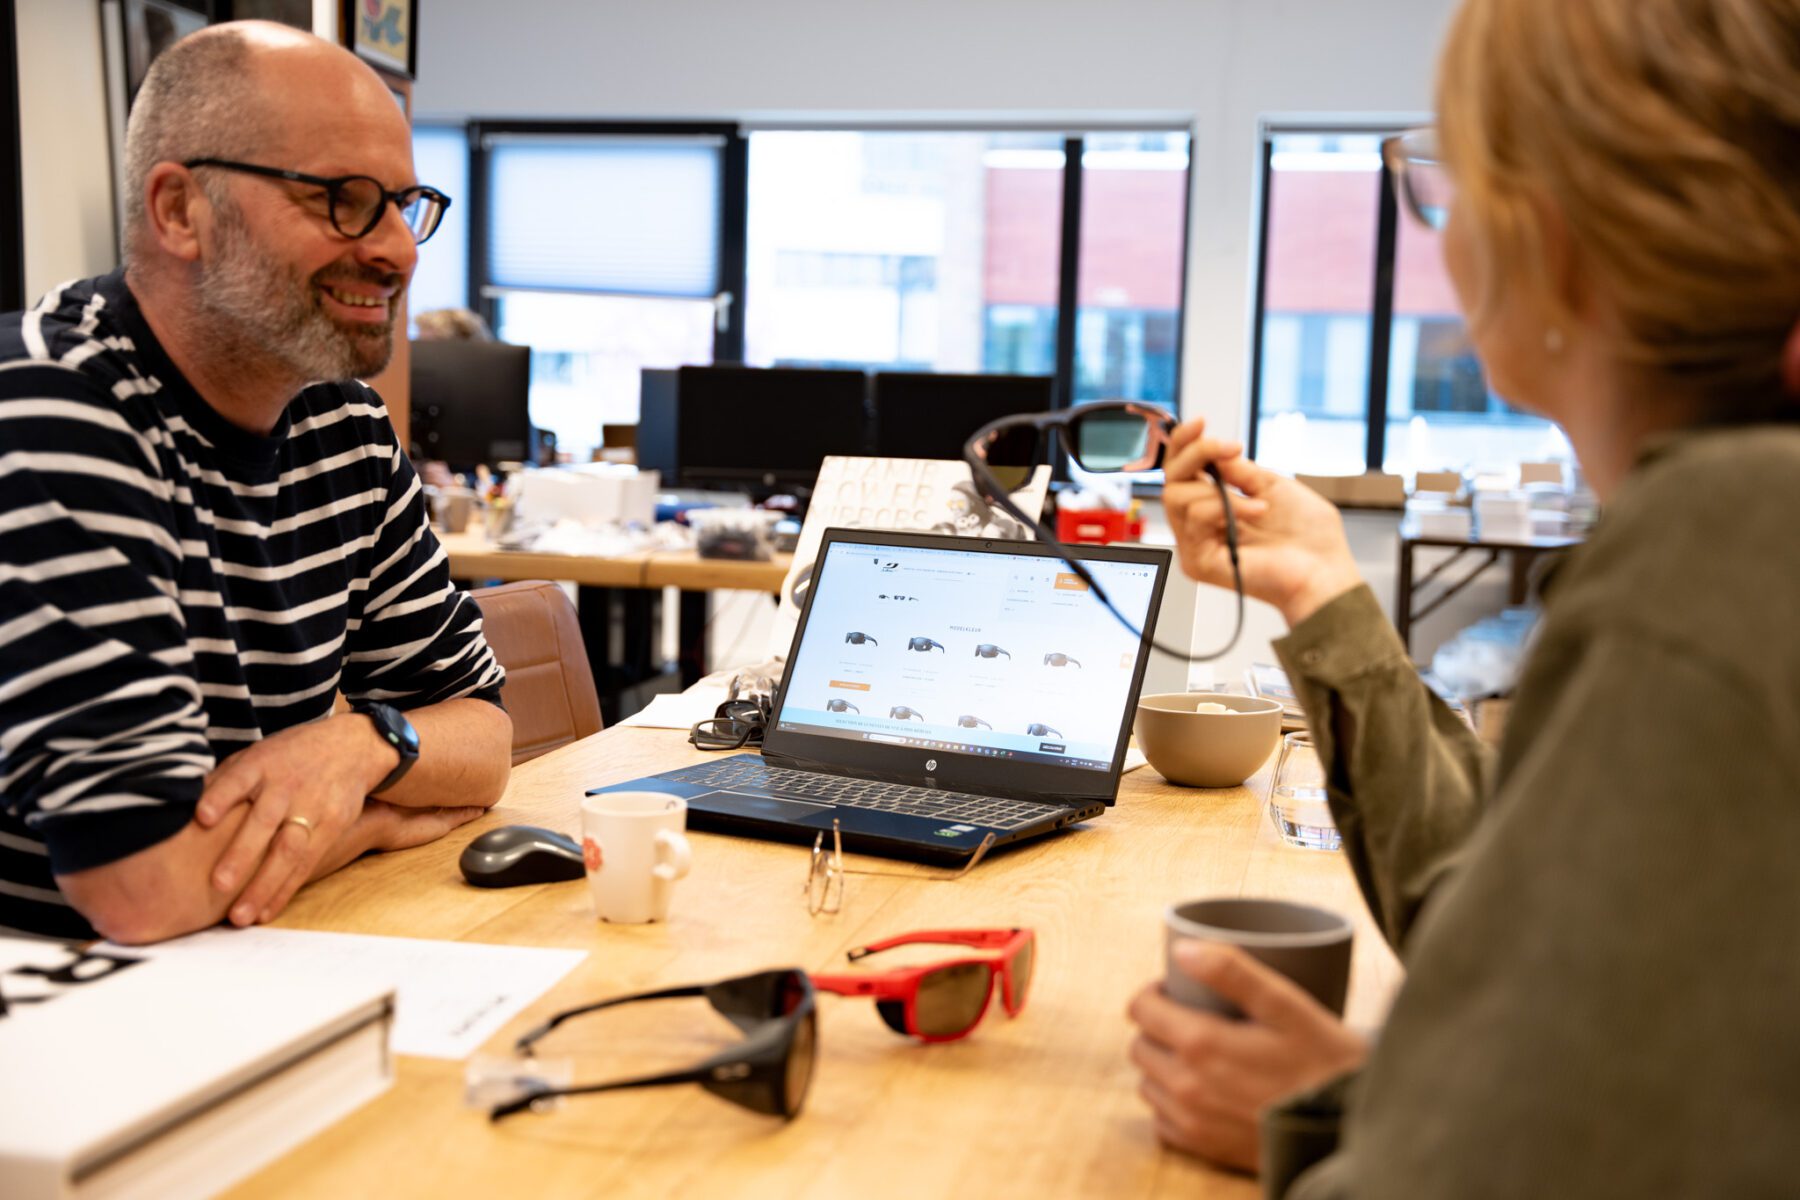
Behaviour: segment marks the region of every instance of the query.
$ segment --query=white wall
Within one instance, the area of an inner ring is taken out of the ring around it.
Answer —
[[[422,117],[702,118],[776,119],[828,115],[851,119],[1179,120],[1193,123],[1194,159],[1183,408],[1237,436],[1246,414],[1259,117],[1296,114],[1416,114],[1429,110],[1435,51],[1453,0],[977,0],[916,0],[895,4],[778,0],[748,5],[717,0],[661,0],[652,4],[593,3],[589,0],[433,0],[422,18],[416,110]]]
[[[25,284],[28,304],[59,282],[105,272],[118,265],[98,2],[63,0],[16,0],[16,21],[18,42]]]

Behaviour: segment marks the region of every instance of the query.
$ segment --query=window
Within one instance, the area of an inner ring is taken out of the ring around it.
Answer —
[[[745,134],[734,125],[475,122],[463,140],[470,203],[453,208],[469,225],[467,253],[452,241],[438,255],[445,265],[434,308],[468,294],[502,339],[533,347],[533,422],[556,433],[560,451],[579,460],[601,442],[603,425],[636,422],[641,369],[713,362],[1055,376],[1059,402],[1129,397],[1175,407],[1178,400],[1189,168],[1189,134],[1174,130],[759,130]],[[450,274],[466,258],[467,279]]]
[[[1059,376],[1064,397],[1144,399],[1174,407],[1177,399],[1189,160],[1187,133],[1162,131],[1085,134],[1015,131],[765,130],[749,135],[745,360],[755,365],[822,365]],[[1072,189],[1067,165],[1080,164]]]
[[[1075,400],[1140,399],[1176,408],[1190,150],[1186,133],[1088,135],[1082,149],[1081,218],[1075,363]]]
[[[465,127],[421,125],[414,129],[413,145],[416,175],[420,182],[439,188],[453,200],[432,238],[420,248],[418,264],[408,291],[408,316],[435,309],[468,307],[469,288],[467,279],[469,218],[473,206],[469,186],[469,156]]]
[[[987,371],[1053,373],[1063,143],[1056,135],[829,131],[763,131],[750,134],[745,359],[753,365],[846,365],[968,373]],[[1012,315],[997,328],[992,315],[996,303]]]
[[[498,337],[533,349],[531,406],[533,423],[556,434],[559,453],[581,462],[602,442],[604,425],[637,423],[641,370],[712,362],[720,349],[721,328],[730,331],[731,292],[726,275],[731,228],[727,179],[733,131],[710,127],[542,127],[478,124],[476,170],[483,195],[476,289]]]
[[[1378,149],[1388,130],[1272,130],[1266,136],[1251,452],[1267,466],[1288,473],[1349,474],[1377,468],[1406,475],[1422,470],[1492,469],[1557,453],[1561,437],[1546,421],[1518,412],[1490,393],[1460,317],[1435,235],[1398,215]]]

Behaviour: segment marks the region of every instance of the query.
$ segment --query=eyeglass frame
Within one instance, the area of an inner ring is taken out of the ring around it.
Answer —
[[[1214,463],[1207,463],[1205,470],[1217,487],[1223,512],[1226,546],[1233,576],[1236,610],[1233,632],[1219,650],[1197,655],[1186,648],[1166,646],[1120,611],[1095,577],[1048,525],[1024,512],[1011,498],[1012,492],[994,475],[987,456],[993,444],[1004,430],[1025,427],[1039,431],[1041,452],[1043,434],[1050,431],[1069,458],[1081,466],[1078,448],[1069,430],[1074,421],[1104,411],[1124,411],[1143,418],[1148,426],[1146,452],[1141,458],[1111,469],[1112,473],[1161,469],[1177,418],[1159,406],[1125,400],[1101,400],[1049,412],[1003,416],[979,428],[966,439],[962,453],[977,491],[1035,534],[1039,542],[1057,554],[1119,623],[1158,652],[1187,663],[1213,662],[1231,651],[1242,634],[1246,608],[1239,556],[1239,539],[1230,491]]]
[[[1033,950],[1032,967],[1035,975],[1035,930],[1017,927],[1008,929],[922,931],[899,935],[847,951],[847,958],[853,962],[888,949],[914,944],[951,944],[982,948],[997,953],[998,957],[967,956],[932,963],[913,965],[867,975],[812,973],[811,980],[815,989],[833,994],[902,1001],[907,1034],[929,1043],[954,1041],[969,1036],[981,1023],[991,1005],[995,990],[999,990],[1007,1017],[1016,1018],[1023,1010],[1032,975],[1026,975],[1023,992],[1015,997],[1014,966],[1027,946]],[[986,994],[971,1022],[957,1033],[926,1034],[917,1027],[917,1000],[922,981],[932,973],[968,965],[982,965],[990,970]]]
[[[522,1095],[489,1110],[491,1124],[526,1110],[541,1112],[555,1098],[698,1082],[723,1099],[756,1112],[792,1120],[801,1111],[818,1059],[815,989],[807,972],[798,968],[781,968],[732,978],[705,985],[686,985],[619,997],[561,1012],[516,1040],[513,1051],[529,1061],[535,1058],[534,1046],[542,1038],[572,1018],[634,1002],[699,996],[746,1035],[743,1041],[682,1070],[593,1084],[528,1087]],[[800,998],[790,1011],[745,1023],[719,1005],[719,995],[725,988],[767,976],[789,976],[800,988]],[[811,1060],[798,1097],[788,1097],[787,1075],[802,1022],[811,1026]],[[748,1102],[745,1090],[765,1086],[769,1106]]]
[[[808,877],[804,890],[810,916],[834,915],[841,911],[846,875],[879,876],[935,882],[953,882],[968,875],[996,843],[997,834],[988,832],[969,859],[953,872],[938,874],[893,871],[869,868],[851,868],[844,865],[840,818],[833,817],[831,830],[833,845],[829,852],[824,849],[825,831],[821,829],[816,836],[811,852]],[[824,883],[815,885],[822,878]]]
[[[1438,152],[1436,128],[1431,126],[1420,126],[1383,138],[1380,144],[1381,157],[1393,181],[1395,195],[1410,218],[1424,228],[1441,233],[1447,224],[1449,205],[1437,210],[1421,201],[1416,185],[1415,168],[1426,167],[1443,171],[1443,162]],[[1442,216],[1433,216],[1434,211],[1442,212]]]
[[[181,165],[190,170],[206,166],[324,189],[327,196],[327,217],[334,229],[349,240],[360,240],[374,231],[384,217],[390,204],[400,213],[404,224],[406,208],[419,199],[433,199],[438,203],[437,218],[423,235],[414,234],[414,245],[423,245],[439,228],[453,198],[430,185],[416,185],[398,190],[387,190],[379,180],[367,175],[351,174],[335,177],[322,177],[291,170],[216,158],[203,157],[184,161]],[[381,197],[365,227],[359,232],[353,233],[343,227],[338,218],[338,206],[343,187],[354,180],[365,180],[374,185]]]

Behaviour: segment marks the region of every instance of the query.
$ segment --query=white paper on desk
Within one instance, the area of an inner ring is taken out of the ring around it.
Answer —
[[[728,688],[697,685],[680,694],[657,694],[644,709],[616,723],[614,726],[690,730],[699,721],[714,718],[720,704],[724,703],[728,694]]]
[[[253,927],[246,929],[213,929],[157,945],[105,949],[141,958],[180,957],[194,962],[249,969],[265,963],[313,975],[389,983],[397,989],[397,1010],[390,1043],[396,1054],[464,1060],[507,1021],[559,981],[587,955],[581,951]]]

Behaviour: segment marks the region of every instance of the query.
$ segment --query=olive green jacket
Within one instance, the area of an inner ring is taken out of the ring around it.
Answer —
[[[1427,690],[1367,588],[1337,598],[1277,643],[1329,769],[1330,801],[1363,896],[1409,973],[1365,1070],[1349,1088],[1340,1151],[1298,1180],[1288,1197],[1741,1197],[1800,1193],[1800,885],[1800,427],[1698,431],[1661,441],[1633,468],[1595,532],[1555,577],[1496,758]],[[1308,1117],[1328,1095],[1272,1113],[1264,1132],[1270,1183],[1302,1148]]]

